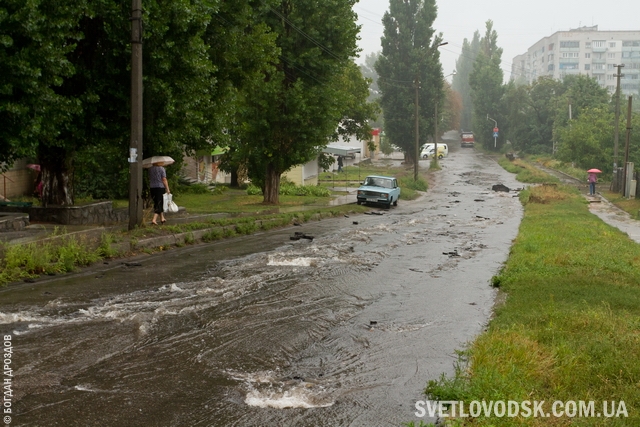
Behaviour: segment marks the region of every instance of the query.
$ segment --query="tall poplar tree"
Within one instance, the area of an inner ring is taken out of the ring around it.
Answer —
[[[473,123],[476,139],[486,147],[493,149],[494,145],[493,131],[494,123],[488,120],[487,116],[497,120],[499,126],[503,123],[502,106],[502,98],[504,91],[503,78],[503,72],[501,68],[501,61],[502,49],[497,46],[497,33],[493,28],[493,21],[487,20],[485,34],[480,42],[480,49],[474,63],[472,72],[469,77],[469,82],[472,92],[472,98],[474,109]],[[497,150],[503,144],[504,136],[498,139]]]
[[[434,0],[390,0],[389,11],[383,16],[384,33],[382,40],[382,51],[376,66],[379,77],[378,85],[382,94],[381,103],[384,117],[385,131],[390,143],[400,147],[409,161],[415,162],[415,117],[416,85],[418,96],[419,144],[424,144],[433,133],[435,104],[444,102],[442,83],[443,79],[437,46],[443,41],[440,35],[436,35],[432,26],[437,16],[437,8]]]
[[[462,103],[462,112],[460,122],[461,130],[472,131],[473,127],[472,117],[473,113],[473,105],[471,95],[471,88],[469,82],[469,78],[473,70],[473,65],[477,56],[480,46],[480,33],[476,30],[471,41],[464,39],[461,55],[456,62],[456,70],[457,74],[452,78],[452,88],[461,95]]]

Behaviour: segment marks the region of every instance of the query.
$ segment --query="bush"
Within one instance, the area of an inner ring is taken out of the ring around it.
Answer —
[[[209,186],[203,183],[195,183],[188,185],[182,184],[178,184],[175,192],[179,194],[205,194],[210,193]]]

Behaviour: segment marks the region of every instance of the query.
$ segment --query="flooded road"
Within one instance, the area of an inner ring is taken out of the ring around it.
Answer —
[[[398,206],[380,215],[362,215],[332,219],[236,239],[178,249],[148,257],[105,265],[74,276],[11,287],[0,292],[0,333],[13,335],[13,426],[397,426],[415,420],[415,407],[428,380],[453,371],[455,352],[480,333],[489,318],[495,295],[488,282],[506,259],[521,218],[521,207],[515,193],[492,192],[491,186],[500,182],[514,189],[518,184],[492,160],[449,140],[450,151],[427,194],[413,202],[400,201]],[[315,236],[314,240],[288,240],[295,230]]]

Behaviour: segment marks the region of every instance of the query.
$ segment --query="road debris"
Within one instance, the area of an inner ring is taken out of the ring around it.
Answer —
[[[492,190],[496,192],[509,192],[510,190],[508,187],[502,184],[496,184],[492,186]]]

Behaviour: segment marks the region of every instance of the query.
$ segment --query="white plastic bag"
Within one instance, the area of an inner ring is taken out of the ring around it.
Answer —
[[[172,194],[168,193],[170,194],[165,193],[163,196],[163,211],[166,212],[175,213],[179,211],[179,209],[177,205],[172,200]]]

